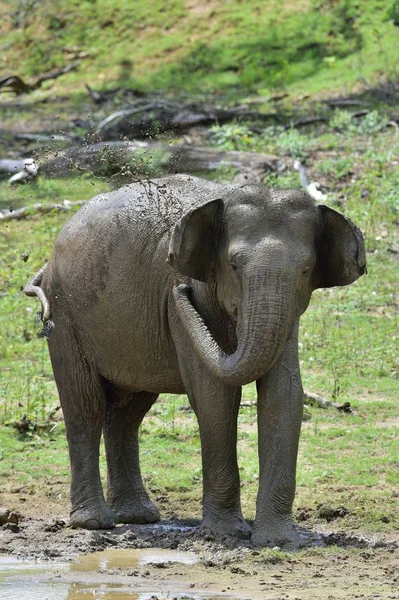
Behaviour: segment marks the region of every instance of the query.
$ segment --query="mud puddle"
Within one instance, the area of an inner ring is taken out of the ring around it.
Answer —
[[[23,518],[17,526],[6,524],[0,529],[0,596],[1,600],[151,600],[210,600],[224,598],[228,600],[325,600],[351,600],[358,598],[365,600],[399,600],[399,546],[397,536],[390,540],[375,536],[365,536],[345,531],[324,531],[317,534],[315,541],[304,548],[291,551],[277,548],[262,549],[227,540],[223,542],[204,539],[192,523],[168,522],[156,526],[144,525],[119,526],[112,530],[96,531],[71,530],[64,521]]]
[[[0,556],[0,597],[4,600],[27,600],[86,600],[90,598],[108,600],[213,600],[221,597],[229,599],[238,596],[229,596],[215,592],[193,592],[189,590],[190,584],[183,585],[168,578],[163,581],[154,581],[150,576],[150,571],[141,571],[136,568],[149,566],[160,570],[171,566],[194,565],[197,561],[196,555],[191,552],[150,548],[146,549],[121,550],[111,549],[82,556],[72,562],[44,562],[20,560],[12,556]]]

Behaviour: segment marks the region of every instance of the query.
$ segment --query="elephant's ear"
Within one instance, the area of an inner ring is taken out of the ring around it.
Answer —
[[[204,282],[212,279],[216,266],[218,237],[223,204],[223,200],[215,199],[186,213],[175,226],[170,241],[168,259],[169,264],[179,273]]]
[[[323,224],[321,237],[319,243],[316,268],[314,273],[315,277],[314,283],[316,288],[324,288],[336,286],[344,286],[353,282],[366,272],[366,259],[363,235],[359,228],[347,217],[324,205],[319,205]]]

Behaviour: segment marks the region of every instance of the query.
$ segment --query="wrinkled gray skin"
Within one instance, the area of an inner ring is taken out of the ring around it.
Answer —
[[[317,207],[306,193],[296,190],[269,190],[262,186],[221,185],[188,176],[179,175],[136,184],[93,198],[65,225],[56,242],[52,258],[44,272],[41,287],[49,301],[55,327],[49,338],[50,354],[66,423],[72,472],[71,525],[91,529],[112,527],[116,523],[147,523],[159,520],[159,514],[144,488],[139,468],[138,431],[141,421],[160,393],[186,393],[199,421],[203,467],[203,528],[219,535],[250,537],[250,528],[242,516],[236,450],[237,420],[242,384],[257,382],[260,478],[252,540],[257,545],[297,538],[291,515],[294,496],[297,453],[303,403],[298,357],[298,322],[315,288],[350,284],[365,272],[363,235],[349,219],[324,206]],[[103,430],[108,464],[108,493],[105,501],[99,475],[99,441]]]

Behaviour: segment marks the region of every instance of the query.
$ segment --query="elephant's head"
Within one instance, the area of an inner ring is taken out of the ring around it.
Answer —
[[[313,289],[323,287],[342,286],[352,283],[365,272],[365,255],[363,237],[360,231],[348,218],[325,206],[317,206],[306,193],[296,190],[268,190],[262,186],[245,186],[232,192],[224,198],[210,201],[184,215],[174,228],[169,247],[169,263],[181,274],[206,283],[214,287],[218,300],[236,324],[237,347],[232,354],[225,353],[215,341],[201,316],[193,305],[190,286],[178,285],[174,291],[178,314],[195,348],[202,360],[213,373],[230,385],[242,385],[255,380],[268,372],[280,355],[298,317],[307,309]]]

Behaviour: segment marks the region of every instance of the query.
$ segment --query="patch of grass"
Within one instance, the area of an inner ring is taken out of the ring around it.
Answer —
[[[60,203],[65,199],[72,201],[87,199],[101,192],[109,191],[109,184],[105,181],[96,177],[91,177],[89,174],[84,176],[62,180],[60,179],[54,180],[39,176],[37,184],[34,183],[9,187],[5,181],[0,182],[0,211],[9,208],[14,209],[29,205],[36,203],[46,202],[51,203]],[[1,224],[2,229],[8,230],[10,226]]]
[[[98,87],[107,88],[126,85],[141,89],[188,90],[192,92],[227,91],[234,94],[239,87],[269,95],[271,90],[284,88],[297,93],[311,93],[353,85],[362,78],[377,80],[382,71],[387,76],[397,74],[397,62],[391,49],[396,43],[396,4],[387,12],[386,3],[381,0],[369,0],[360,4],[354,0],[323,1],[301,0],[300,4],[255,0],[249,2],[214,0],[206,4],[200,2],[186,3],[181,0],[170,0],[167,5],[159,0],[135,2],[134,10],[122,0],[72,1],[67,5],[60,0],[49,1],[1,0],[0,5],[4,17],[0,26],[0,70],[9,71],[17,64],[19,76],[33,80],[43,72],[75,62],[81,62],[80,70],[71,72],[56,82],[45,83],[38,93],[39,97],[51,88],[63,92],[80,84],[83,70],[87,82]]]
[[[264,548],[259,551],[259,553],[251,558],[253,562],[257,565],[278,564],[284,562],[290,562],[292,559],[292,554],[280,550],[276,550],[268,548]]]

